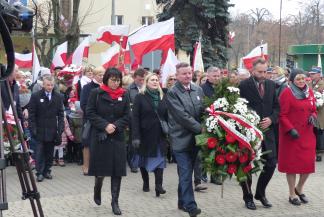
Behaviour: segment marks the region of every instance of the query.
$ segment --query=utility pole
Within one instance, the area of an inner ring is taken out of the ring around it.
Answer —
[[[280,68],[281,58],[281,40],[282,24],[282,0],[280,0],[280,12],[279,27],[279,50],[278,61],[278,65]]]
[[[111,25],[116,25],[115,9],[115,0],[112,0],[112,4],[111,15]]]

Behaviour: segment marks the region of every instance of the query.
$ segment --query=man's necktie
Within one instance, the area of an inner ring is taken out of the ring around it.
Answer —
[[[47,93],[46,94],[48,101],[50,101],[50,95],[51,94]]]
[[[263,82],[259,82],[259,87],[258,88],[260,96],[263,97],[264,95],[264,83]]]

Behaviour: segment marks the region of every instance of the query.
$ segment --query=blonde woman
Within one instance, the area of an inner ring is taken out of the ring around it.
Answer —
[[[160,87],[158,75],[150,73],[144,78],[144,83],[139,93],[135,98],[133,106],[132,129],[132,143],[135,149],[137,147],[140,158],[139,166],[143,180],[143,191],[146,192],[150,191],[149,186],[149,176],[148,172],[154,172],[155,176],[155,188],[156,196],[158,197],[162,194],[166,193],[162,186],[163,180],[163,171],[166,166],[165,154],[166,152],[166,146],[165,135],[162,129],[161,122],[166,120],[166,105],[163,99],[163,93]]]
[[[174,85],[176,81],[176,77],[175,74],[172,74],[168,76],[166,82],[166,88],[169,89]]]

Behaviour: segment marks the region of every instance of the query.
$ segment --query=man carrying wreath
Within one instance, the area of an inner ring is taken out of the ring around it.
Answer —
[[[261,117],[260,127],[264,132],[264,139],[262,143],[262,151],[272,151],[263,157],[266,161],[264,165],[263,170],[260,174],[256,188],[255,199],[261,201],[262,205],[267,208],[272,207],[272,204],[267,200],[265,192],[266,188],[272,177],[276,167],[277,159],[277,154],[274,130],[274,126],[278,119],[279,108],[278,99],[276,95],[276,87],[273,81],[266,79],[267,64],[264,59],[260,58],[253,62],[253,69],[251,73],[251,77],[243,81],[239,84],[240,96],[248,101],[249,108],[255,111]],[[252,181],[252,177],[248,177],[247,182],[241,183],[241,185],[243,192],[243,198],[246,208],[253,210],[256,210],[251,189]]]

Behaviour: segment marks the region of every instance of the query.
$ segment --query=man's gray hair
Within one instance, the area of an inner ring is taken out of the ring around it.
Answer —
[[[220,69],[218,67],[210,66],[207,70],[207,74],[211,73],[212,72],[219,71],[220,73]]]
[[[47,80],[48,81],[54,82],[54,77],[51,75],[47,74],[43,76],[43,81]]]

